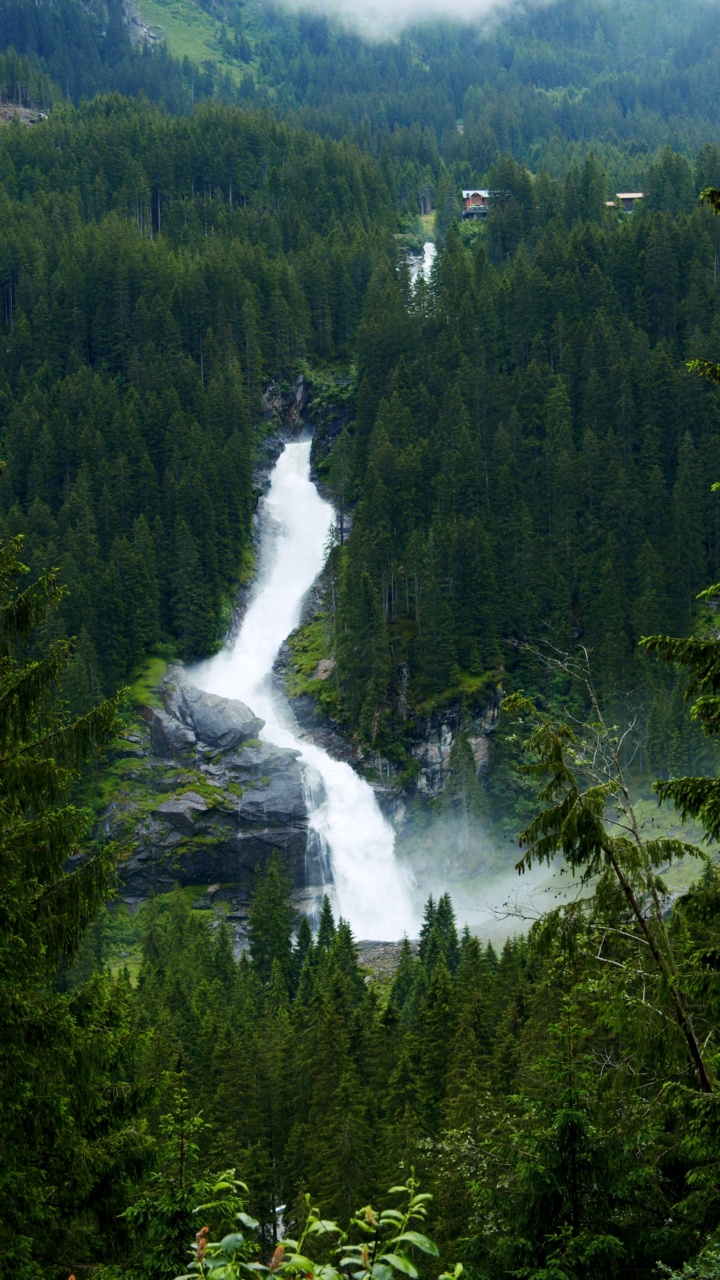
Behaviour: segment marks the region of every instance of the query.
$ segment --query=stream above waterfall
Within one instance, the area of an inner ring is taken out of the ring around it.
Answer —
[[[336,912],[349,922],[357,938],[391,941],[417,932],[419,924],[411,878],[395,857],[395,833],[379,809],[373,790],[348,764],[333,759],[326,751],[300,737],[290,707],[273,678],[273,665],[283,642],[299,623],[303,600],[324,565],[335,516],[332,505],[322,499],[310,478],[310,440],[288,443],[272,471],[269,491],[261,504],[257,577],[240,629],[219,654],[193,668],[192,680],[205,691],[243,702],[266,723],[259,736],[266,742],[298,750],[305,773],[311,852],[307,862],[316,878],[321,871],[321,883],[310,886],[328,893]]]

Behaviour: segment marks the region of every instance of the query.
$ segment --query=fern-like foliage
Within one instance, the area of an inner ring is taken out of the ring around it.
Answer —
[[[505,700],[505,711],[521,717],[532,726],[524,744],[527,771],[539,783],[539,798],[545,805],[519,838],[529,849],[517,866],[522,872],[538,861],[548,863],[559,853],[570,868],[584,883],[596,881],[590,905],[598,917],[614,918],[619,907],[627,922],[628,933],[647,949],[676,1026],[685,1041],[699,1091],[712,1094],[714,1088],[693,1022],[663,908],[665,888],[657,868],[687,855],[702,856],[698,848],[678,839],[644,839],[640,830],[620,762],[618,745],[605,723],[591,682],[588,683],[599,721],[586,726],[589,742],[581,743],[568,723],[557,723],[537,709],[521,692]]]
[[[629,818],[627,824],[621,819],[625,812],[620,778],[609,776],[606,781],[591,780],[583,786],[585,760],[576,735],[568,724],[555,722],[539,713],[529,699],[519,693],[507,699],[504,705],[506,712],[530,719],[534,726],[524,744],[525,770],[539,785],[538,797],[546,806],[521,834],[520,842],[528,851],[518,864],[519,871],[529,870],[535,862],[549,863],[559,854],[575,874],[588,881],[615,865],[641,894],[655,889],[662,894],[663,888],[653,873],[657,868],[685,856],[698,856],[700,851],[693,845],[675,838],[638,839]],[[620,807],[620,834],[613,834],[612,813]]]
[[[720,734],[720,640],[712,636],[695,636],[682,640],[662,635],[644,638],[641,643],[648,652],[653,652],[664,661],[684,667],[688,674],[687,696],[695,699],[690,714],[700,722],[705,732],[712,735]],[[684,777],[655,782],[654,789],[662,801],[672,802],[684,818],[692,817],[700,821],[707,835],[714,840],[720,839],[720,778]],[[714,586],[701,593],[700,599],[710,600],[720,595],[720,587]]]

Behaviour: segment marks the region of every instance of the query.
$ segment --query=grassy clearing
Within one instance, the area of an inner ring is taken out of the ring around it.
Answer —
[[[397,237],[400,246],[406,251],[415,254],[422,254],[425,242],[435,240],[435,214],[423,215],[414,212],[403,214],[401,221],[402,230]]]
[[[436,232],[436,214],[434,210],[432,213],[425,215],[418,215],[418,219],[424,242],[429,241],[434,241]]]
[[[143,664],[136,678],[130,687],[129,697],[133,707],[142,706],[162,708],[162,703],[157,692],[170,660],[173,655],[169,652],[161,656],[155,655],[147,658]]]
[[[324,678],[314,677],[319,662],[332,656],[326,620],[321,616],[315,618],[305,626],[293,633],[288,640],[291,658],[285,679],[288,696],[292,698],[310,695],[324,714],[333,717],[338,715],[339,703],[336,682],[332,674]]]
[[[289,640],[292,663],[288,678],[288,690],[291,697],[314,692],[313,686],[319,682],[312,678],[320,661],[329,657],[329,648],[326,637],[324,619],[316,618],[292,634]]]
[[[187,57],[201,68],[206,61],[212,61],[238,84],[249,68],[226,54],[219,42],[221,24],[191,0],[138,0],[138,7],[142,20],[155,32],[162,35],[172,55],[180,59]]]

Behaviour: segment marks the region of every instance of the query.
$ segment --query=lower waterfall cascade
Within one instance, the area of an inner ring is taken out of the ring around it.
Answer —
[[[257,578],[239,632],[220,653],[193,668],[192,678],[202,690],[243,702],[266,723],[260,735],[265,742],[298,750],[306,775],[309,831],[320,849],[319,863],[328,869],[328,882],[324,887],[336,912],[350,924],[357,938],[389,941],[416,934],[419,926],[411,878],[395,857],[395,832],[380,810],[372,787],[349,766],[298,735],[291,710],[273,679],[273,665],[283,642],[298,624],[304,597],[323,567],[328,540],[336,522],[332,506],[321,497],[310,478],[310,440],[287,443],[273,471],[270,486],[262,505]]]

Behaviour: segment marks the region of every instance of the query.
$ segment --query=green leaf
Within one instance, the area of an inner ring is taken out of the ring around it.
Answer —
[[[312,1274],[314,1273],[315,1265],[313,1261],[303,1255],[298,1253],[294,1253],[289,1256],[285,1256],[281,1265],[279,1271],[298,1268]]]
[[[418,1280],[418,1271],[410,1260],[402,1255],[391,1253],[382,1256],[381,1260],[389,1264],[393,1269],[402,1273],[408,1276],[413,1280]]]
[[[334,1221],[328,1220],[322,1220],[318,1219],[313,1222],[308,1229],[308,1234],[311,1233],[321,1234],[326,1233],[340,1233],[341,1229]]]
[[[376,1263],[372,1269],[372,1274],[373,1280],[392,1280],[392,1269],[389,1267],[380,1263]]]
[[[259,1222],[243,1212],[238,1212],[237,1215],[238,1220],[250,1230],[256,1230],[259,1226]]]
[[[427,1236],[415,1231],[408,1231],[393,1239],[392,1243],[395,1244],[407,1242],[414,1245],[426,1253],[435,1257],[439,1256],[439,1251],[436,1245]]]
[[[238,1233],[233,1233],[225,1236],[220,1242],[220,1248],[227,1254],[231,1255],[237,1252],[240,1248],[244,1246],[245,1241],[244,1236]]]

